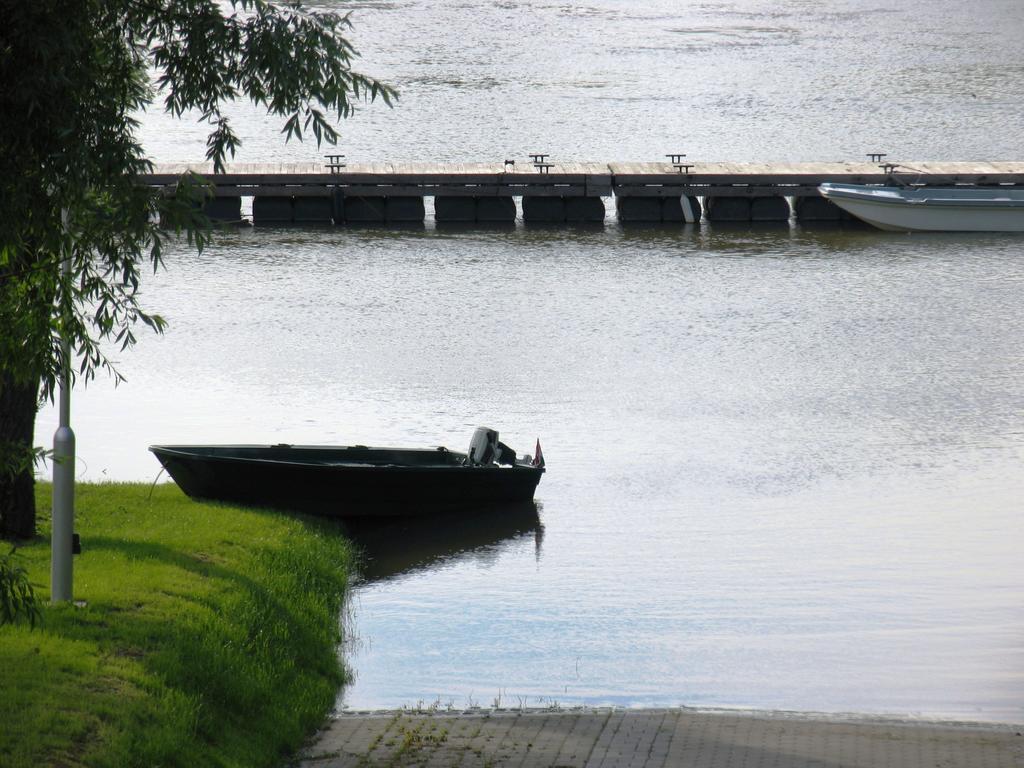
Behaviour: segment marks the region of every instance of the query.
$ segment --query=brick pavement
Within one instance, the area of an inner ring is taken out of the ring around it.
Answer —
[[[1024,742],[1019,725],[942,724],[874,719],[845,719],[770,713],[703,712],[685,709],[641,710],[582,709],[578,710],[539,710],[409,711],[343,714],[331,721],[299,758],[299,768],[626,768],[995,768],[1024,768]]]

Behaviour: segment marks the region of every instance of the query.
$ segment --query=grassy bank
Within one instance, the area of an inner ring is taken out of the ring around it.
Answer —
[[[150,486],[133,484],[79,485],[76,500],[76,529],[82,537],[83,554],[75,557],[75,599],[87,601],[85,607],[45,605],[42,626],[10,625],[0,627],[0,764],[6,766],[195,766],[202,765],[255,766],[279,764],[319,723],[332,704],[344,674],[335,651],[340,637],[338,614],[352,557],[346,543],[331,525],[267,512],[191,502],[174,485]],[[27,568],[40,598],[49,601],[49,484],[37,489],[41,539],[18,549],[17,560]]]

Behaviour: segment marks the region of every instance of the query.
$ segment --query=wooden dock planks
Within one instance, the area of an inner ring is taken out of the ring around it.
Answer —
[[[782,195],[816,194],[816,187],[823,182],[869,184],[883,184],[890,178],[877,163],[867,162],[733,163],[692,163],[685,174],[667,162],[575,162],[553,163],[542,173],[527,160],[513,166],[500,163],[353,162],[333,170],[320,163],[231,163],[223,174],[214,174],[211,163],[181,163],[159,164],[141,178],[142,183],[155,186],[174,186],[185,172],[198,173],[217,186],[219,195],[261,196],[279,194],[298,196],[325,194],[333,187],[345,187],[351,194],[429,196],[444,194],[489,196],[498,195],[521,195],[608,196],[612,194],[663,195],[668,193]],[[907,162],[896,164],[895,177],[903,183],[938,185],[969,184],[1024,184],[1024,162]]]

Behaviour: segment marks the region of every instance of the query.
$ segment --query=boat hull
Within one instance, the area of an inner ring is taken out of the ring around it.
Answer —
[[[531,501],[544,469],[527,465],[505,466],[469,466],[461,464],[462,454],[445,451],[304,446],[153,446],[149,448],[183,491],[192,498],[287,510],[333,517],[368,516],[409,516]]]
[[[1017,190],[949,188],[951,189],[880,187],[870,187],[854,185],[824,184],[819,188],[821,194],[849,213],[878,228],[889,231],[946,232],[1024,232],[1024,191]]]

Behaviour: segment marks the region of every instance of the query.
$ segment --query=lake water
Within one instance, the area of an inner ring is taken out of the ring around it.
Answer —
[[[522,454],[540,437],[549,469],[537,491],[537,511],[360,535],[367,563],[347,610],[350,636],[343,653],[355,676],[338,706],[602,704],[742,707],[1024,721],[1024,563],[1020,522],[1024,504],[1024,239],[1010,236],[902,235],[855,229],[757,228],[622,228],[611,219],[599,229],[436,230],[252,229],[228,233],[200,257],[179,246],[167,255],[168,270],[146,281],[144,302],[170,319],[169,332],[119,356],[128,382],[117,389],[102,381],[74,395],[81,477],[151,480],[159,467],[144,447],[161,442],[306,442],[465,446],[475,425],[491,425]],[[466,3],[353,3],[364,69],[397,84],[404,96],[394,111],[371,106],[346,125],[342,151],[352,160],[496,160],[548,150],[555,160],[655,160],[679,150],[695,161],[853,160],[875,150],[898,160],[1021,160],[1023,3],[907,2],[895,9],[866,2],[589,3]],[[280,143],[278,123],[240,107],[243,161],[317,158],[315,146]],[[143,139],[158,160],[201,159],[201,129],[149,114]],[[39,442],[53,434],[55,414],[46,409],[38,421]]]

